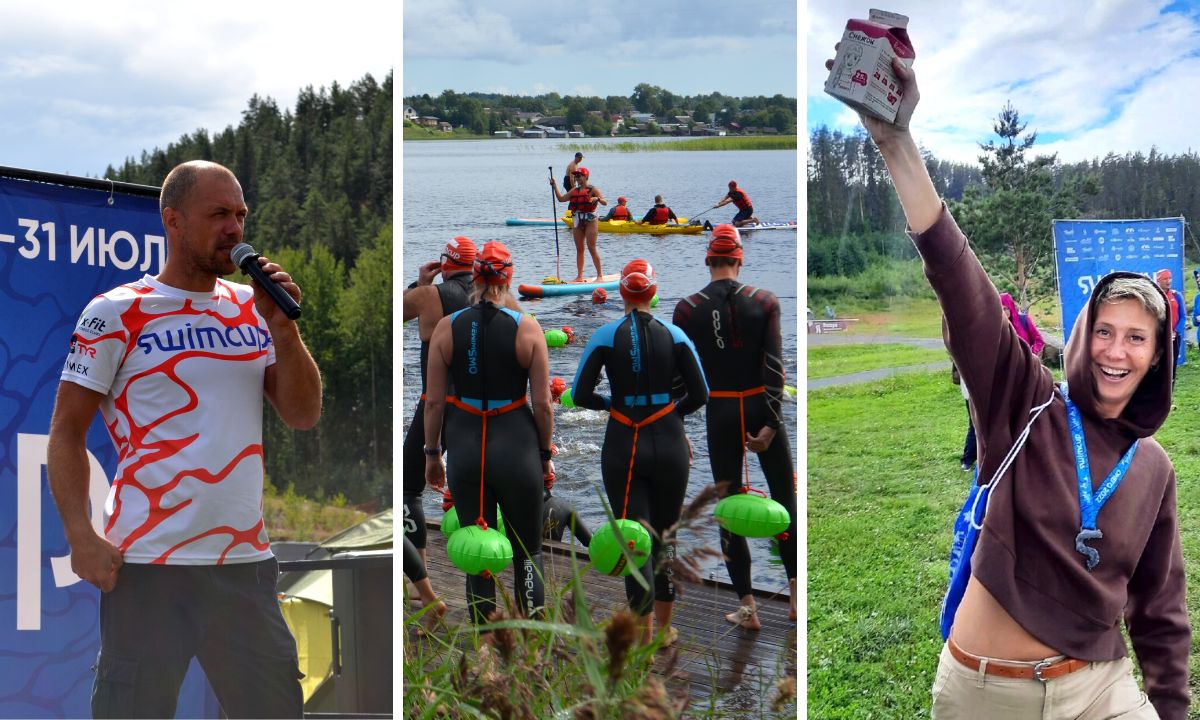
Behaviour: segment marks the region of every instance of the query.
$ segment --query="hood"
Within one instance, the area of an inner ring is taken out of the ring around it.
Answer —
[[[1150,369],[1137,388],[1119,418],[1103,421],[1122,433],[1136,437],[1149,437],[1164,423],[1171,406],[1172,356],[1168,317],[1158,324],[1156,346],[1163,351],[1156,366]],[[1078,316],[1064,352],[1064,360],[1071,399],[1082,412],[1098,420],[1096,391],[1091,371],[1089,344],[1091,329],[1096,312],[1096,299],[1101,289],[1120,277],[1146,277],[1132,272],[1114,272],[1102,278],[1096,286],[1084,309]],[[1164,303],[1169,307],[1165,294],[1156,284],[1151,283],[1164,299]]]

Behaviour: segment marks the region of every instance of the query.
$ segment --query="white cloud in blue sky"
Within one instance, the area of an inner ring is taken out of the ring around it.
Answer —
[[[915,0],[882,7],[910,16],[909,32],[917,52],[916,64],[922,99],[912,126],[918,141],[942,158],[974,163],[979,152],[977,143],[993,138],[992,123],[1005,101],[1011,101],[1038,136],[1038,153],[1057,152],[1060,160],[1071,161],[1156,147],[1164,153],[1179,153],[1200,148],[1193,130],[1200,104],[1200,17],[1196,2],[1148,2],[1144,0],[1064,0],[1051,4],[1036,0],[944,2]],[[823,124],[849,131],[857,126],[857,119],[847,108],[823,93],[824,59],[830,56],[848,17],[866,17],[869,7],[836,0],[812,0],[807,3],[805,74],[808,128]]]
[[[602,3],[550,3],[525,0],[491,3],[468,0],[405,0],[404,6],[404,95],[427,94],[435,96],[446,90],[532,95],[553,91],[563,95],[629,95],[638,83],[647,82],[681,95],[707,94],[714,91],[736,96],[781,94],[794,97],[796,90],[797,7],[794,2],[771,0],[673,0],[620,0]]]
[[[5,104],[0,119],[0,165],[79,175],[101,175],[106,168],[205,127],[213,134],[238,123],[251,95],[273,98],[281,107],[292,107],[300,88],[328,86],[335,81],[345,85],[369,73],[381,81],[398,61],[399,18],[381,15],[383,5],[362,0],[335,3],[210,0],[202,4],[113,0],[100,3],[72,1],[44,3],[5,3],[0,28],[0,96]]]

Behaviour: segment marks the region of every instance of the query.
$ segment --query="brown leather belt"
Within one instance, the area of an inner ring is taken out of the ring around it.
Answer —
[[[1065,658],[1054,662],[1044,661],[1033,664],[1015,664],[998,661],[988,660],[984,670],[985,674],[1014,679],[1038,680],[1044,682],[1056,679],[1087,667],[1091,662],[1072,658]],[[968,653],[960,647],[950,638],[947,643],[950,654],[960,663],[972,670],[978,671],[982,663],[980,658]]]

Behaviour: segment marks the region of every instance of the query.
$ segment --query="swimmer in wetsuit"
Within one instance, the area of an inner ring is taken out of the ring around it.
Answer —
[[[708,446],[714,481],[728,483],[723,496],[742,490],[747,448],[757,453],[773,499],[787,508],[791,519],[786,538],[780,541],[780,555],[788,578],[791,595],[790,619],[796,620],[796,488],[793,462],[781,410],[784,381],[778,299],[773,293],[737,282],[744,253],[737,228],[725,223],[714,228],[706,256],[712,282],[702,290],[678,302],[672,320],[694,343],[710,386],[710,399],[706,414]],[[751,560],[746,538],[721,529],[722,549],[727,558],[727,571],[743,607],[726,618],[749,629],[760,629],[751,583]]]
[[[422,608],[431,607],[421,618],[422,629],[427,632],[439,621],[446,611],[446,605],[437,596],[428,577],[427,569],[423,558],[414,544],[406,534],[403,538],[403,571],[416,588]]]
[[[603,276],[600,257],[597,250],[598,227],[596,214],[597,204],[608,205],[599,189],[589,184],[590,173],[586,167],[579,167],[572,172],[576,186],[566,194],[560,193],[553,179],[549,181],[555,195],[560,202],[568,202],[568,210],[572,213],[573,223],[572,231],[577,253],[576,257],[577,275],[573,282],[583,282],[584,254],[585,243],[596,269],[596,282],[600,282]]]
[[[471,288],[471,272],[477,249],[469,238],[459,236],[448,242],[439,260],[430,261],[421,266],[419,278],[405,290],[402,302],[403,322],[418,319],[418,333],[421,341],[420,354],[421,395],[410,421],[410,425],[404,439],[402,455],[403,513],[404,535],[414,546],[424,564],[426,560],[426,524],[421,497],[425,485],[424,474],[425,461],[421,449],[425,445],[424,414],[429,342],[439,319],[468,305]],[[444,280],[439,284],[432,284],[439,272]]]
[[[506,533],[513,549],[514,590],[523,613],[533,614],[545,604],[541,556],[543,477],[553,473],[550,448],[553,428],[547,350],[542,330],[535,319],[504,308],[513,272],[511,256],[503,243],[487,242],[476,256],[473,274],[476,303],[439,321],[430,343],[425,424],[427,430],[425,477],[430,486],[440,489],[448,482],[463,525],[482,517],[488,527],[495,527],[497,502],[505,520]],[[484,622],[495,607],[495,579],[473,575],[467,577],[467,597],[474,622]],[[443,438],[443,412],[447,466],[442,467],[438,442]],[[454,395],[447,395],[447,382],[453,382]]]
[[[574,403],[580,407],[611,412],[601,454],[601,469],[607,497],[615,517],[647,521],[659,537],[653,537],[653,553],[640,572],[654,592],[649,594],[631,576],[624,580],[630,607],[643,618],[643,637],[651,640],[651,605],[666,647],[678,633],[670,626],[675,594],[671,566],[674,556],[673,538],[660,536],[679,519],[687,488],[690,449],[684,431],[683,417],[704,405],[708,395],[704,375],[691,341],[677,328],[660,322],[647,312],[657,289],[653,270],[645,260],[633,260],[623,271],[620,290],[625,306],[625,316],[596,330],[586,347],[573,383]],[[602,368],[609,379],[611,397],[597,395],[595,389]],[[672,402],[672,381],[681,376],[683,392]]]
[[[546,488],[544,492],[543,519],[543,538],[562,542],[565,531],[570,530],[575,538],[584,546],[590,545],[592,534],[579,516],[575,507],[571,503],[560,497],[553,496],[550,489]]]

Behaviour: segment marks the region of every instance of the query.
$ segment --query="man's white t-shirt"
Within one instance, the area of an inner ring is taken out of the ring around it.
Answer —
[[[264,372],[275,360],[275,350],[264,319],[255,311],[251,286],[218,280],[213,292],[189,292],[167,286],[148,276],[95,297],[83,312],[72,337],[71,350],[60,378],[104,394],[99,411],[118,452],[118,468],[104,508],[104,536],[123,552],[125,562],[188,565],[252,562],[272,557],[262,516],[263,463],[262,430]]]

